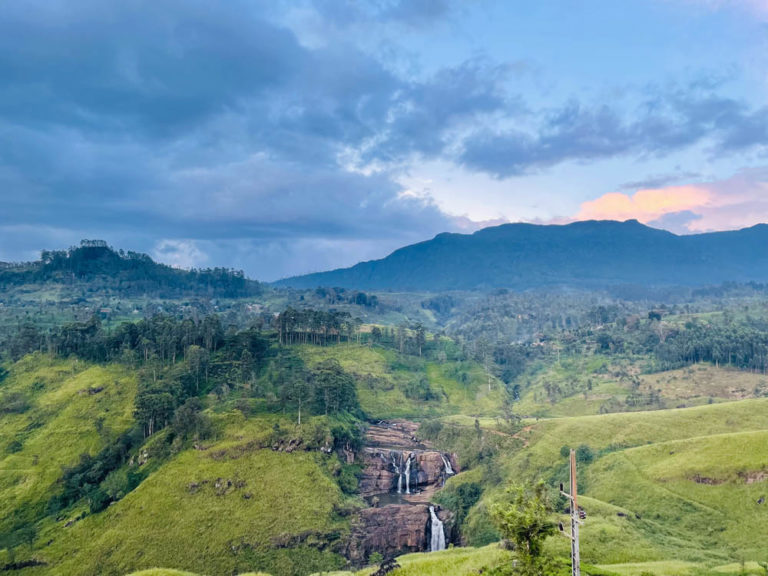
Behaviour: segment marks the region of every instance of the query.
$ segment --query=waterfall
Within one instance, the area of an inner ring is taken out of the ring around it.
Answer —
[[[405,469],[406,493],[406,494],[410,494],[410,474],[411,460],[412,454],[409,454],[406,460]]]
[[[443,528],[443,523],[439,518],[436,513],[433,506],[429,506],[429,510],[431,518],[431,543],[430,552],[444,550],[446,546],[445,541],[445,536]]]
[[[446,458],[442,453],[441,457],[443,461],[446,475],[453,475],[454,471],[452,469],[450,462],[450,460]]]
[[[392,460],[392,464],[398,476],[398,482],[397,493],[400,494],[402,493],[402,474],[401,470],[402,462],[402,453],[400,453],[400,462],[398,463],[395,456],[395,452],[391,454]]]

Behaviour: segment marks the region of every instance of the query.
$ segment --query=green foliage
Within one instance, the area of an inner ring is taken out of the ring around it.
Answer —
[[[479,501],[483,491],[482,483],[469,481],[471,482],[449,483],[436,497],[436,501],[453,512],[455,524],[461,532],[469,510]]]
[[[591,463],[594,458],[594,452],[589,445],[585,444],[581,444],[576,450],[575,455],[577,462],[585,464]],[[562,455],[562,448],[561,453]]]
[[[543,566],[542,557],[544,540],[556,530],[549,516],[551,511],[547,499],[546,487],[543,482],[538,482],[533,489],[528,491],[521,485],[514,485],[507,489],[505,498],[493,506],[491,512],[492,517],[502,536],[514,543],[516,552],[520,563],[520,571],[524,574],[543,574]]]
[[[174,414],[172,424],[172,431],[174,435],[184,441],[191,439],[198,440],[204,440],[210,437],[212,433],[212,428],[210,419],[207,414],[202,412],[203,407],[201,401],[197,398],[191,398],[184,404],[177,409]]]
[[[343,465],[337,478],[337,482],[341,490],[346,494],[354,494],[358,492],[359,478],[363,468],[359,465]]]
[[[314,389],[314,399],[316,410],[327,415],[342,412],[356,413],[359,409],[355,382],[351,375],[344,371],[340,363],[336,360],[331,358],[323,361],[314,368],[312,374]]]

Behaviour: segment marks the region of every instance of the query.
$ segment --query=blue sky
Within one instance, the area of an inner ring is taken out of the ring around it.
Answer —
[[[548,2],[417,0],[231,1],[217,4],[187,0],[105,2],[98,0],[3,2],[0,20],[0,260],[34,259],[41,249],[66,247],[84,238],[104,238],[117,247],[145,252],[179,266],[233,266],[265,281],[384,256],[397,247],[449,231],[469,231],[500,222],[564,223],[583,218],[633,218],[680,233],[739,228],[768,220],[768,0],[593,0]]]

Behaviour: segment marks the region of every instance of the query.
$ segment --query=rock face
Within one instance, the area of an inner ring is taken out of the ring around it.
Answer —
[[[428,506],[424,505],[398,504],[379,508],[370,508],[362,510],[356,523],[347,550],[347,557],[355,564],[364,564],[373,552],[378,552],[387,558],[411,552],[428,551],[430,547],[431,535],[431,522]],[[443,510],[438,510],[437,515],[444,523],[446,541],[450,541],[450,523],[453,515]]]
[[[357,565],[364,564],[373,552],[381,553],[385,558],[411,552],[430,551],[432,520],[429,510],[429,502],[435,491],[441,487],[447,478],[459,471],[455,455],[436,451],[426,442],[417,437],[418,424],[405,421],[391,421],[370,425],[366,435],[366,446],[362,455],[364,468],[360,482],[360,494],[374,502],[374,507],[361,510],[347,545],[347,557]],[[438,507],[435,514],[443,523],[444,540],[450,543],[453,530],[453,514]]]
[[[353,562],[360,563],[365,562],[372,552],[378,552],[386,558],[405,553],[422,551],[426,549],[427,539],[426,529],[429,517],[427,505],[419,505],[401,504],[362,510],[359,517],[359,523],[355,526],[347,555]]]
[[[367,446],[364,450],[363,459],[364,469],[360,484],[361,495],[365,496],[397,490],[399,477],[405,474],[405,463],[410,454],[411,464],[409,468],[408,483],[412,490],[419,491],[429,486],[440,487],[449,475],[446,465],[447,462],[453,475],[459,471],[457,460],[454,454],[444,454],[430,449],[429,443],[416,438],[418,424],[400,420],[371,425],[366,434]],[[404,475],[401,482],[401,491],[406,484]]]
[[[396,450],[371,447],[364,448],[363,459],[364,468],[360,482],[360,493],[365,496],[397,490],[399,474],[405,474],[404,462],[411,455],[411,463],[408,483],[412,491],[422,490],[429,486],[441,487],[448,476],[445,463],[448,462],[454,475],[459,470],[455,455],[426,450]],[[406,483],[403,477],[402,484],[403,490]]]

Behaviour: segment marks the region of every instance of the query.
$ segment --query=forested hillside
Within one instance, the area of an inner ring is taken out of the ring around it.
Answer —
[[[148,255],[129,251],[115,250],[102,241],[83,240],[79,246],[64,250],[42,250],[40,261],[0,266],[0,287],[6,288],[23,285],[44,285],[87,286],[89,291],[108,291],[125,297],[138,295],[168,298],[183,296],[240,297],[259,293],[258,283],[247,279],[241,271],[219,268],[187,271],[156,263]]]
[[[402,248],[381,260],[360,263],[352,267],[280,280],[276,285],[303,288],[335,286],[368,290],[433,291],[508,288],[519,290],[558,286],[593,289],[622,284],[646,286],[667,285],[698,286],[726,282],[768,281],[768,257],[764,249],[768,242],[768,226],[761,225],[739,231],[680,236],[645,226],[637,222],[587,221],[561,226],[555,225],[507,224],[481,230],[470,235],[444,233],[431,240]]]

